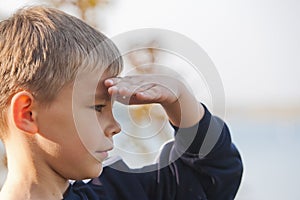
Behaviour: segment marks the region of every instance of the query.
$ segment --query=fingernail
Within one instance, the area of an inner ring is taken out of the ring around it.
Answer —
[[[112,85],[113,84],[113,80],[112,79],[109,79],[105,80],[105,82],[106,86],[108,83],[108,85]]]
[[[114,86],[113,86],[109,88],[108,89],[109,94],[115,93],[114,92],[118,89]]]

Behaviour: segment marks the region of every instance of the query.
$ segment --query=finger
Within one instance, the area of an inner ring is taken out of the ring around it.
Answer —
[[[143,104],[144,103],[155,103],[159,102],[159,98],[160,99],[162,94],[160,93],[162,92],[155,89],[154,88],[156,87],[152,87],[151,89],[140,92],[137,92],[135,95],[135,103]]]
[[[114,96],[112,95],[117,95],[118,93],[118,88],[115,86],[111,86],[113,87],[109,87],[108,90],[109,95]]]
[[[171,91],[167,88],[157,85],[150,89],[136,94],[137,99],[142,100],[140,101],[145,101],[149,103],[159,103],[169,101],[167,102],[172,102],[177,100],[177,96]]]
[[[123,99],[128,98],[126,99],[130,99],[130,102],[134,101],[135,102],[139,101],[143,101],[143,100],[146,96],[143,95],[143,92],[150,90],[155,87],[155,84],[151,84],[146,84],[141,86],[133,85],[128,85],[130,86],[120,88],[118,92],[119,96]],[[146,93],[148,95],[147,98],[149,98],[149,95],[150,94]],[[138,95],[138,97],[135,96]]]
[[[160,88],[156,86],[152,87],[151,89],[143,91],[140,95],[137,95],[141,97],[139,98],[144,98],[144,100],[149,100],[154,103],[156,103],[158,101],[162,94],[162,92],[161,88]]]
[[[113,78],[109,78],[104,81],[104,85],[107,87],[110,87],[117,84],[121,81],[122,81],[122,78],[120,77],[115,77]]]
[[[119,95],[124,97],[124,96],[128,97],[133,95],[134,93],[134,91],[127,86],[128,87],[125,86],[123,86],[118,89],[118,93]]]
[[[152,88],[153,86],[154,88],[154,84],[145,84],[141,86],[139,82],[138,83],[134,83],[131,81],[125,81],[123,80],[119,82],[119,83],[112,86],[108,90],[110,94],[118,94],[124,96],[130,96],[135,94],[135,93],[144,91]],[[112,91],[114,92],[111,92]]]
[[[113,86],[109,88],[108,87],[108,92],[111,96],[114,99],[120,102],[125,103],[125,102],[123,101],[127,101],[126,104],[128,104],[129,99],[133,97],[135,95],[133,91],[128,89],[127,87]]]
[[[157,85],[154,83],[146,83],[148,84],[144,84],[140,86],[139,85],[136,89],[135,87],[134,93],[145,92],[143,91],[149,90]]]

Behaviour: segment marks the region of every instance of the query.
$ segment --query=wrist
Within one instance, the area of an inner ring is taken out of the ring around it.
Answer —
[[[183,85],[179,90],[178,97],[174,102],[170,103],[163,103],[161,104],[166,112],[169,118],[169,121],[175,126],[183,128],[190,127],[196,124],[203,118],[205,111],[205,110],[202,104],[198,102],[194,95],[190,93],[188,89]]]

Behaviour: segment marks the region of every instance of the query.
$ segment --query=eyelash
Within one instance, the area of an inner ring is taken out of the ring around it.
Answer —
[[[106,106],[104,105],[98,104],[100,105],[95,105],[91,107],[93,109],[97,112],[102,112],[102,109]]]

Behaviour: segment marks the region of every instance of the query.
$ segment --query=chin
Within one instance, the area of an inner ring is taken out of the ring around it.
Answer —
[[[95,178],[100,176],[103,170],[102,164],[98,164],[96,165],[92,168],[89,169],[88,172],[89,170],[88,176],[83,179],[88,179]]]
[[[78,172],[74,171],[73,171],[71,176],[69,176],[69,179],[76,180],[92,179],[93,178],[99,177],[102,172],[103,169],[102,164],[97,163],[99,164],[92,166],[87,167],[89,166],[86,165],[83,169],[82,167],[79,172],[79,170],[76,171]]]
[[[98,167],[98,169],[96,177],[99,177],[101,174],[103,170],[103,167],[101,163]]]

